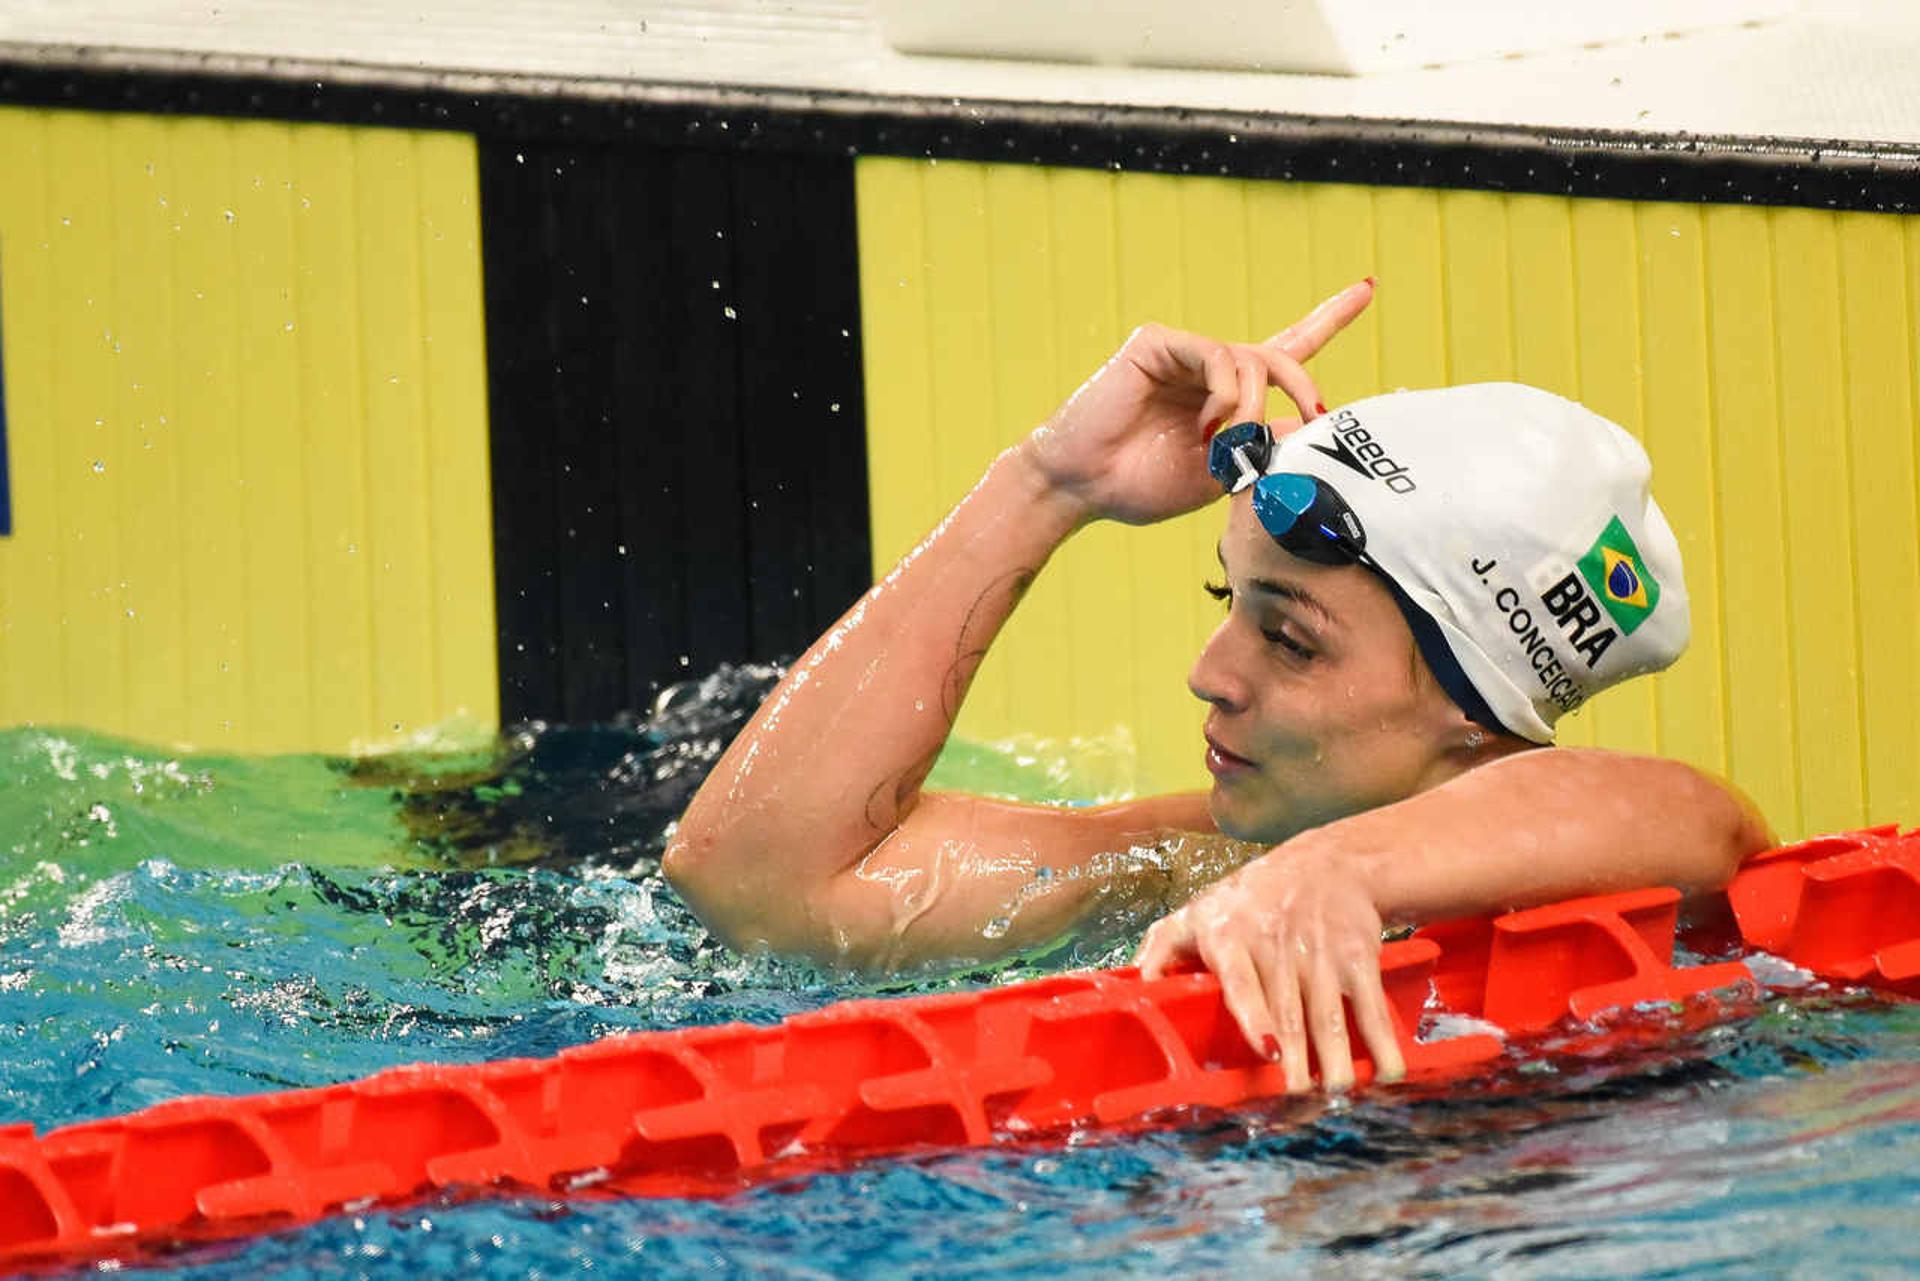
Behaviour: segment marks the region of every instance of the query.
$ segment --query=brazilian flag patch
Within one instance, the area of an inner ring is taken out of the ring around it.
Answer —
[[[1623,634],[1630,635],[1657,607],[1661,587],[1647,570],[1638,549],[1617,515],[1609,523],[1589,550],[1577,563],[1580,572]]]

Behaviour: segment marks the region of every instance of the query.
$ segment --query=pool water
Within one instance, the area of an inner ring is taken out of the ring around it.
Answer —
[[[1444,1095],[1381,1090],[1350,1101],[1285,1100],[1228,1112],[1195,1112],[1153,1131],[884,1161],[772,1183],[721,1200],[441,1199],[121,1264],[209,1276],[422,1274],[724,1276],[1897,1277],[1920,1269],[1920,1007],[1814,985],[1783,991],[1741,1020],[1603,1061],[1516,1062],[1492,1081]],[[848,996],[975,985],[1126,959],[1130,930],[979,972],[876,986],[778,960],[735,956],[711,941],[657,874],[671,819],[777,672],[741,667],[679,689],[648,720],[586,727],[532,727],[495,743],[361,761],[184,757],[74,732],[0,730],[0,1121],[52,1126],[126,1111],[185,1094],[245,1092],[337,1082],[401,1063],[543,1055],[610,1032],[737,1020],[768,1022]],[[1033,798],[1094,799],[1125,774],[1122,747],[993,749],[959,744],[944,758],[935,782]]]

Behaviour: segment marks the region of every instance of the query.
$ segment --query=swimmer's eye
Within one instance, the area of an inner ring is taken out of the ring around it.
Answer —
[[[1277,644],[1302,660],[1307,660],[1316,657],[1315,651],[1282,631],[1262,628],[1262,637],[1270,643]],[[1208,596],[1230,607],[1233,597],[1232,589],[1223,583],[1215,582],[1204,582],[1203,589]]]
[[[1263,629],[1262,634],[1267,641],[1280,645],[1301,660],[1309,660],[1317,656],[1314,651],[1281,631],[1271,631]]]

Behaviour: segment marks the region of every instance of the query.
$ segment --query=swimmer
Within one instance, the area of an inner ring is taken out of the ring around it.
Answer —
[[[1193,962],[1211,969],[1247,1042],[1281,1064],[1290,1090],[1309,1087],[1309,1046],[1329,1090],[1354,1080],[1344,1000],[1383,1080],[1403,1073],[1377,968],[1383,928],[1512,909],[1575,896],[1665,883],[1693,895],[1723,887],[1742,858],[1773,843],[1762,819],[1734,790],[1677,762],[1592,749],[1551,748],[1556,719],[1609,685],[1671,664],[1688,639],[1688,610],[1677,545],[1650,493],[1646,454],[1620,427],[1549,393],[1504,383],[1377,396],[1328,413],[1304,364],[1372,301],[1370,280],[1347,288],[1265,343],[1229,343],[1156,325],[1144,325],[1045,422],[999,456],[960,504],[798,660],[717,764],[681,820],[663,859],[671,883],[721,940],[851,967],[886,969],[1001,956],[1052,941],[1118,899],[1156,915],[1136,958],[1148,977]],[[980,662],[1023,594],[1062,542],[1095,520],[1148,525],[1217,501],[1225,492],[1217,583],[1225,614],[1186,678],[1208,710],[1201,742],[1212,789],[1084,809],[1034,805],[922,789]],[[1289,397],[1300,416],[1262,422],[1270,386]]]

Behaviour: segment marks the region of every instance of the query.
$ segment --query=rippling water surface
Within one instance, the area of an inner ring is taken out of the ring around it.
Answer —
[[[1920,1269],[1920,1007],[1817,988],[1777,997],[1742,1020],[1603,1063],[1518,1064],[1494,1082],[1443,1097],[1381,1092],[1351,1102],[1295,1101],[1196,1116],[1156,1132],[884,1162],[772,1184],[719,1201],[500,1199],[425,1203],[142,1263],[201,1275],[578,1274],[841,1276],[1905,1277]],[[68,1124],[194,1093],[237,1093],[340,1081],[399,1063],[541,1055],[613,1031],[780,1017],[876,989],[797,965],[732,955],[711,942],[657,875],[666,828],[774,673],[742,668],[681,689],[644,723],[535,728],[483,749],[363,760],[182,758],[92,736],[34,729],[0,734],[0,1121]],[[940,782],[1015,795],[1089,799],[1113,789],[1121,752],[992,750],[958,745],[941,764]],[[929,991],[1124,959],[1125,938],[911,986]]]

